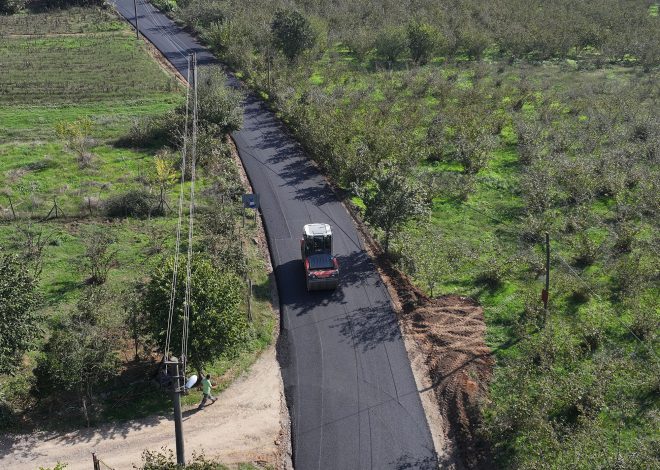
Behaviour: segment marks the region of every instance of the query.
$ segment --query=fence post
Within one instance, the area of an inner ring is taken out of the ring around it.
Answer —
[[[248,294],[247,298],[248,310],[248,318],[251,323],[253,319],[252,316],[251,306],[252,288],[252,281],[249,277],[248,280]]]
[[[11,198],[8,194],[7,197],[9,201],[12,214],[14,220],[16,219],[16,215],[14,209],[13,203]]]
[[[93,466],[94,470],[100,470],[100,463],[95,453],[92,453],[93,462]]]

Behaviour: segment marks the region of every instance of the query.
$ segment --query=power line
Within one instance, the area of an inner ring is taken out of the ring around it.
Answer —
[[[198,114],[198,98],[197,89],[198,79],[197,60],[196,53],[193,53],[192,59],[193,75],[193,108],[192,131],[192,153],[190,187],[189,218],[188,245],[188,250],[185,299],[184,306],[184,316],[182,338],[182,357],[184,362],[183,373],[185,377],[187,361],[189,326],[191,295],[191,276],[193,249],[194,217],[196,166],[196,154]]]
[[[189,130],[188,126],[189,118],[190,86],[188,86],[186,93],[186,106],[185,123],[183,139],[182,158],[178,211],[178,216],[176,232],[175,254],[170,294],[168,321],[164,354],[169,356],[170,350],[171,333],[176,297],[176,288],[178,276],[178,270],[183,212],[183,202],[185,178],[187,162],[187,139]],[[187,58],[188,64],[188,83],[190,83],[190,57]]]

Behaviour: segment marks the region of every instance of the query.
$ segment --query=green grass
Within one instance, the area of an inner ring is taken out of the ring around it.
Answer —
[[[178,91],[176,80],[169,76],[150,58],[142,41],[137,43],[126,27],[117,28],[116,19],[104,12],[97,22],[98,32],[72,33],[78,30],[73,23],[58,34],[47,33],[30,36],[9,35],[0,37],[0,54],[3,58],[3,66],[0,70],[0,105],[48,104],[48,105],[119,100],[143,99],[153,95]],[[25,15],[26,21],[35,27],[42,18],[41,16]],[[47,21],[41,27],[49,26]]]
[[[37,347],[46,340],[50,331],[59,327],[61,319],[74,309],[86,285],[88,275],[83,268],[86,232],[95,228],[110,233],[115,241],[111,248],[117,251],[116,261],[104,286],[111,298],[106,308],[121,319],[124,311],[123,291],[143,279],[174,250],[175,214],[170,211],[164,216],[146,220],[128,219],[106,220],[95,204],[91,214],[85,202],[88,197],[98,202],[131,189],[150,189],[155,149],[122,148],[115,143],[128,133],[136,120],[161,114],[178,106],[185,97],[183,90],[149,55],[144,42],[135,40],[126,24],[109,11],[75,8],[50,14],[0,15],[0,53],[3,63],[0,74],[0,247],[19,253],[26,240],[20,229],[29,228],[43,232],[50,240],[45,249],[43,272],[39,280],[45,336],[38,341]],[[271,343],[275,321],[270,307],[269,286],[262,255],[250,241],[256,234],[253,222],[248,222],[245,238],[255,293],[252,305],[254,318],[252,339],[236,356],[219,358],[209,369],[222,389],[251,366],[263,349]],[[164,412],[171,407],[169,395],[145,380],[125,388],[107,384],[99,420],[133,419]],[[33,408],[25,417],[41,427],[62,427],[61,420],[42,415],[29,393],[33,378],[32,371],[39,351],[28,352],[24,366],[16,377],[0,377],[0,393],[15,413],[20,414],[24,408]],[[91,118],[90,146],[91,164],[80,167],[75,153],[57,136],[55,129],[58,122],[72,122],[82,118]],[[121,377],[143,377],[147,370],[146,363],[131,363],[130,346],[119,352],[125,367]],[[64,213],[64,217],[43,221],[55,201]],[[207,186],[207,177],[201,169],[197,187],[200,195]],[[179,186],[170,188],[167,194],[170,206],[174,207]],[[183,400],[188,404],[199,401],[193,392]],[[9,205],[10,197],[19,220],[13,220]],[[206,204],[203,196],[198,199],[198,209],[203,212]],[[73,416],[64,426],[81,424]],[[162,246],[162,251],[154,251],[154,244]]]

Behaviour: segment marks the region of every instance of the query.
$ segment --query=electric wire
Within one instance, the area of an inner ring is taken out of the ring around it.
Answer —
[[[178,209],[178,216],[176,232],[175,254],[170,294],[168,321],[164,353],[169,356],[173,316],[174,314],[176,295],[176,288],[178,276],[178,270],[183,212],[183,205],[185,178],[187,161],[187,144],[189,128],[188,126],[189,118],[190,88],[188,85],[186,93],[186,106],[185,123],[183,139],[182,156],[181,172]],[[188,64],[188,84],[190,81],[190,57],[187,58]]]
[[[192,136],[191,168],[190,187],[189,220],[188,243],[186,285],[182,339],[183,374],[185,376],[187,364],[187,357],[188,347],[191,295],[192,285],[191,287],[193,247],[195,192],[196,168],[196,155],[198,112],[198,101],[197,86],[198,80],[197,61],[196,54],[193,52],[193,103]]]

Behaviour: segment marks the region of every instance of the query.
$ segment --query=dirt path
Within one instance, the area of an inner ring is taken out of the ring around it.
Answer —
[[[255,363],[248,374],[238,379],[220,395],[216,403],[199,412],[194,408],[184,410],[184,432],[187,458],[203,449],[208,457],[213,457],[228,464],[248,461],[258,463],[267,463],[280,468],[282,457],[278,445],[282,440],[283,401],[280,370],[275,354],[275,349],[272,345]],[[133,463],[140,463],[143,449],[157,450],[164,446],[174,449],[174,426],[171,418],[152,417],[143,419],[115,424],[104,425],[98,428],[61,434],[55,433],[36,433],[28,435],[5,435],[0,438],[0,469],[33,470],[41,466],[52,466],[58,461],[68,463],[67,470],[89,470],[92,466],[91,452],[95,452],[109,466],[116,469],[131,469]]]

